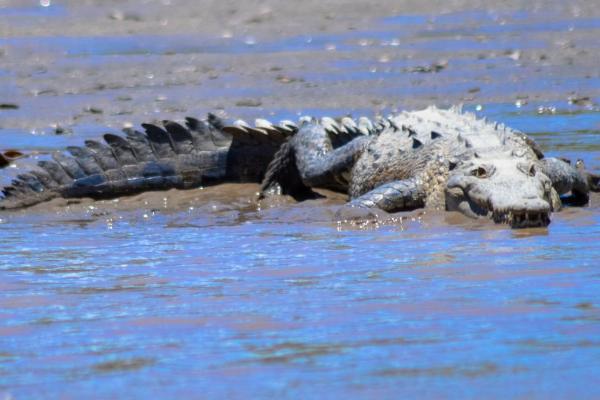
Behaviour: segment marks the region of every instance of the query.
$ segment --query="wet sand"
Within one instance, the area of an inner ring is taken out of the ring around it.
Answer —
[[[335,215],[346,196],[325,191],[326,198],[298,204],[285,197],[256,202],[257,184],[229,184],[209,188],[144,194],[108,201],[58,200],[21,211],[0,214],[0,398],[259,398],[597,398],[600,394],[594,383],[600,366],[599,281],[600,196],[593,194],[590,206],[554,212],[549,229],[514,230],[450,213],[417,210],[370,224],[336,224]],[[43,1],[39,4],[0,0],[0,151],[16,147],[28,155],[0,172],[0,185],[52,151],[139,123],[217,111],[232,117],[283,119],[304,115],[370,115],[406,108],[463,103],[467,109],[531,134],[549,155],[583,159],[591,170],[600,170],[600,76],[597,39],[600,29],[600,9],[595,2],[440,1],[316,2],[248,1]]]
[[[599,9],[589,2],[527,1],[496,1],[493,7],[477,1],[384,1],[373,3],[304,1],[301,7],[291,2],[263,1],[242,2],[216,1],[199,2],[168,0],[149,2],[140,7],[137,2],[52,2],[46,7],[9,2],[0,12],[0,83],[3,103],[15,104],[19,109],[1,110],[0,128],[50,133],[58,126],[61,133],[87,125],[116,127],[156,119],[185,117],[219,110],[235,118],[276,117],[308,113],[371,114],[397,109],[436,105],[532,102],[566,103],[570,99],[583,107],[598,107],[594,99],[600,95],[597,38]]]

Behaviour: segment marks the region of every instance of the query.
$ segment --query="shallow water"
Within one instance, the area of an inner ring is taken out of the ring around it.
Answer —
[[[184,192],[153,193],[112,201],[69,204],[58,202],[21,212],[0,214],[0,398],[145,398],[152,397],[273,398],[405,398],[597,398],[600,392],[595,383],[600,375],[600,268],[600,197],[594,195],[589,207],[556,212],[548,229],[512,230],[448,213],[406,213],[382,226],[362,228],[337,225],[333,216],[344,197],[329,193],[329,199],[295,204],[285,198],[272,204],[256,204],[254,185],[227,185]],[[120,38],[79,40],[49,37],[43,46],[55,46],[68,54],[67,63],[116,62],[106,54],[118,55],[120,63],[165,52],[238,52],[326,51],[327,43],[349,54],[350,59],[336,61],[332,69],[304,71],[310,81],[333,85],[341,70],[350,81],[395,78],[389,90],[406,89],[405,95],[426,97],[431,90],[461,91],[474,85],[464,75],[481,73],[483,60],[455,61],[444,74],[456,77],[431,89],[411,86],[402,78],[416,62],[392,63],[388,72],[370,72],[369,63],[354,55],[364,37],[386,47],[395,36],[422,35],[422,49],[447,48],[449,28],[489,37],[485,47],[503,49],[516,40],[522,48],[544,46],[539,37],[506,39],[512,32],[543,33],[543,23],[528,14],[515,12],[512,24],[493,29],[486,13],[462,13],[439,17],[415,16],[386,19],[369,31],[312,38],[291,38],[269,46],[203,42],[193,48],[182,46],[177,38]],[[568,104],[566,89],[597,85],[599,78],[563,77],[556,84],[561,95],[550,101],[497,102],[490,100],[467,103],[466,108],[532,135],[550,155],[583,159],[592,171],[600,168],[600,114],[595,97],[587,105]],[[107,130],[87,121],[73,125],[75,134],[56,136],[43,126],[38,131],[2,125],[3,145],[41,154],[97,136]],[[513,72],[510,59],[496,63],[494,78],[483,88],[495,94],[520,85],[504,79]],[[83,98],[99,99],[108,96],[105,90],[60,98],[65,109],[81,103]],[[368,114],[369,109],[306,109],[301,112],[319,115]],[[547,29],[598,29],[598,20],[582,19]],[[528,81],[522,92],[546,90],[549,83],[537,77]],[[466,37],[451,43],[462,51],[482,50]],[[14,119],[33,114],[36,102],[23,102]],[[296,117],[298,109],[274,109],[272,119]],[[437,35],[413,33],[415,26],[433,22]],[[27,41],[0,42],[0,46],[37,46],[34,38]],[[33,9],[1,10],[0,15],[32,15]],[[3,184],[18,172],[10,167],[2,172]],[[240,90],[265,93],[258,83]],[[17,162],[21,168],[35,161],[33,156]],[[476,19],[482,26],[462,26]]]

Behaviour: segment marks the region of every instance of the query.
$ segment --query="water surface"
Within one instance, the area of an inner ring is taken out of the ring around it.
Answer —
[[[0,398],[173,398],[177,397],[248,398],[599,398],[596,382],[600,376],[600,246],[600,197],[593,196],[589,207],[555,213],[549,228],[516,231],[444,212],[400,214],[394,222],[364,229],[336,224],[334,215],[344,196],[329,194],[329,199],[296,204],[288,200],[256,204],[256,185],[227,185],[184,192],[170,191],[105,202],[55,203],[25,211],[0,214]],[[462,93],[480,84],[481,96],[464,107],[532,135],[549,155],[583,159],[592,171],[600,168],[600,114],[596,97],[583,104],[569,104],[568,95],[574,90],[598,85],[598,76],[563,75],[551,84],[541,77],[514,79],[515,60],[505,56],[494,60],[494,73],[486,72],[491,61],[476,56],[479,51],[547,48],[543,35],[549,30],[598,29],[598,19],[577,19],[546,26],[542,17],[519,12],[506,16],[475,12],[437,16],[401,16],[380,21],[373,29],[345,34],[295,37],[264,44],[197,37],[194,45],[180,37],[30,38],[0,40],[0,45],[19,50],[39,46],[64,55],[56,64],[68,66],[162,63],[164,54],[209,53],[218,54],[312,52],[319,58],[331,43],[344,56],[320,68],[304,67],[304,80],[334,89],[340,80],[358,85],[388,79],[388,88],[372,90],[384,96],[392,92],[427,100],[431,94]],[[236,89],[240,77],[230,76],[224,86],[206,87],[201,95],[195,86],[140,85],[27,97],[10,71],[0,77],[23,100],[20,109],[0,114],[10,122],[35,116],[40,105],[56,104],[55,115],[129,92],[141,97],[157,91],[193,103],[218,92],[227,96],[268,96],[270,91],[257,81]],[[2,148],[19,148],[31,155],[17,164],[23,167],[55,150],[119,129],[86,119],[70,121],[74,132],[56,136],[46,124],[29,130],[16,123],[1,124]],[[361,56],[370,46],[418,51],[461,51],[464,55],[438,74],[423,75],[423,85],[413,85],[411,68],[424,64],[421,58],[378,63]],[[350,109],[335,107],[274,108],[269,118],[294,118],[300,113],[318,115],[373,114],[372,110],[359,104]],[[508,92],[533,94],[518,102],[494,101]],[[29,15],[30,9],[1,9],[0,15]],[[551,86],[560,95],[538,100],[533,93],[547,92]],[[2,184],[19,172],[14,167],[2,171]],[[415,46],[393,41],[409,35]],[[509,24],[497,24],[498,19],[509,18]]]

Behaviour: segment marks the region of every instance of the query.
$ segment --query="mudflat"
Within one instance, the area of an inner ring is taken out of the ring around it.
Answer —
[[[0,213],[0,398],[390,398],[598,398],[597,376],[600,369],[599,279],[600,196],[594,195],[589,206],[554,213],[549,228],[515,230],[445,212],[400,213],[379,226],[339,226],[333,217],[346,196],[324,191],[328,198],[296,203],[285,197],[256,202],[256,184],[230,184],[187,191],[156,192],[107,201],[55,201],[21,211]],[[0,151],[17,148],[27,155],[0,172],[0,185],[53,151],[145,122],[217,113],[233,118],[297,119],[300,115],[329,116],[385,114],[397,109],[464,104],[464,108],[527,133],[550,155],[583,160],[592,171],[600,169],[600,79],[599,58],[600,8],[595,1],[251,1],[116,1],[0,0]]]
[[[118,128],[125,124],[138,124],[149,119],[179,118],[221,110],[235,119],[309,113],[368,114],[429,105],[547,102],[570,102],[589,107],[599,94],[597,37],[599,8],[593,2],[521,1],[380,1],[376,2],[318,1],[293,2],[273,1],[200,1],[168,0],[139,3],[134,1],[42,1],[25,5],[19,1],[4,1],[0,6],[0,83],[3,103],[19,106],[1,111],[0,127],[50,132],[53,126],[68,130],[74,126],[92,124]]]

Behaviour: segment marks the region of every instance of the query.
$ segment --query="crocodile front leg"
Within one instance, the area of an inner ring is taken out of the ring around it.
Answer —
[[[343,191],[348,190],[348,178],[344,175],[349,173],[356,160],[369,143],[370,137],[358,137],[337,149],[333,149],[331,140],[322,125],[315,123],[308,123],[303,126],[293,139],[293,145],[295,152],[296,164],[302,180],[307,187],[325,187]]]
[[[570,196],[563,198],[563,201],[569,205],[580,206],[586,205],[589,201],[589,197],[590,187],[589,180],[583,168],[577,168],[571,165],[570,163],[558,158],[545,158],[539,161],[542,172],[549,177],[556,192],[560,195],[571,193]]]
[[[402,211],[406,211],[424,207],[425,199],[426,195],[424,189],[417,178],[411,178],[404,180],[393,181],[380,186],[352,200],[348,205],[352,207],[371,208],[378,208],[387,212]]]

